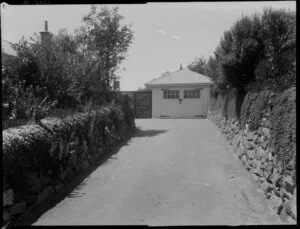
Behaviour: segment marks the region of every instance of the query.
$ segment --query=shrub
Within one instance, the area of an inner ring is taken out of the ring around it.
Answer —
[[[295,12],[286,11],[281,9],[279,10],[274,10],[270,8],[266,8],[262,15],[244,16],[236,22],[230,30],[225,31],[220,43],[215,52],[216,58],[220,66],[220,70],[217,75],[215,82],[217,82],[218,86],[221,91],[228,85],[237,88],[240,92],[249,91],[257,91],[262,90],[266,87],[271,90],[276,91],[282,91],[288,88],[295,86],[296,80],[296,16]]]

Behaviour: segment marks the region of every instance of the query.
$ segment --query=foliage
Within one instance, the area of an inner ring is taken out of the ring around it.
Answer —
[[[212,78],[212,79],[218,87],[216,91],[224,94],[228,88],[237,88],[242,94],[246,91],[259,91],[266,88],[273,91],[282,91],[288,88],[295,86],[296,78],[296,17],[295,12],[286,11],[282,9],[278,10],[274,10],[270,8],[265,8],[262,14],[255,14],[251,16],[243,16],[234,24],[230,30],[225,31],[215,51],[215,57],[210,57],[204,67],[204,74]]]
[[[196,72],[200,74],[205,74],[206,59],[202,56],[203,57],[199,57],[195,59],[192,63],[187,66],[188,69],[192,71]]]
[[[2,66],[2,106],[7,116],[14,116],[14,119],[22,118],[29,118],[29,113],[33,114],[33,108],[43,116],[53,108],[64,108],[73,109],[79,106],[90,106],[89,103],[105,104],[111,102],[111,83],[113,79],[117,78],[117,73],[118,67],[126,55],[127,50],[132,41],[133,33],[130,26],[124,24],[122,20],[124,18],[118,12],[118,8],[109,9],[105,7],[101,8],[100,12],[96,13],[96,7],[92,7],[90,13],[82,18],[84,25],[77,29],[74,34],[69,34],[66,29],[61,29],[58,34],[53,36],[49,41],[41,42],[40,37],[36,34],[28,40],[22,38],[13,48],[16,50],[17,56],[12,58],[8,56],[3,55]],[[34,101],[28,94],[27,90],[41,90],[38,94],[34,92]],[[15,114],[11,114],[14,110]]]
[[[261,26],[260,21],[258,15],[254,15],[251,17],[245,16],[238,20],[230,30],[224,32],[224,36],[221,40],[219,49],[216,50],[216,54],[221,66],[221,70],[223,75],[226,79],[229,85],[229,86],[238,88],[239,90],[243,90],[246,85],[255,80],[255,76],[254,71],[256,65],[258,61],[258,57],[263,48],[261,37]]]
[[[217,83],[218,77],[218,73],[220,70],[219,62],[218,62],[216,58],[212,57],[209,57],[208,61],[207,62],[204,67],[204,75],[205,75],[211,78],[213,82]]]
[[[296,80],[296,16],[294,12],[289,12],[282,10],[273,10],[270,8],[265,8],[261,19],[264,49],[260,56],[260,61],[255,70],[256,77],[257,81],[269,81],[269,85],[273,86],[274,90],[278,90],[282,91],[290,87],[295,86]]]
[[[122,25],[122,19],[125,18],[118,13],[118,7],[116,7],[111,10],[106,7],[101,8],[100,12],[97,12],[97,7],[92,6],[90,12],[83,17],[84,26],[81,30],[87,32],[87,49],[92,52],[92,56],[98,61],[95,67],[97,74],[94,74],[92,79],[95,84],[98,91],[105,91],[110,90],[112,86],[111,84],[113,80],[117,78],[116,73],[121,62],[125,59],[128,48],[132,41],[133,37],[133,32],[130,25]]]

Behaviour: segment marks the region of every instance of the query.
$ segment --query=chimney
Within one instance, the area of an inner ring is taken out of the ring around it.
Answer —
[[[51,34],[48,30],[48,21],[45,21],[44,23],[44,27],[45,31],[41,31],[40,33],[41,37],[41,42],[42,44],[46,44],[50,42],[51,42],[52,36],[52,32]]]
[[[182,64],[181,62],[180,66],[180,70],[182,70],[183,69]]]
[[[48,23],[49,22],[45,21],[45,31],[48,31]]]

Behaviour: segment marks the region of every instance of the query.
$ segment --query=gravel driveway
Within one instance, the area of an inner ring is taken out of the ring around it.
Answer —
[[[234,157],[232,150],[215,125],[208,120],[204,119],[140,119],[135,122],[139,129],[131,139],[120,150],[94,171],[64,199],[42,215],[33,225],[87,225],[118,224],[161,225],[224,225],[259,224],[280,224],[281,222],[276,214],[269,209],[267,201],[239,160]]]

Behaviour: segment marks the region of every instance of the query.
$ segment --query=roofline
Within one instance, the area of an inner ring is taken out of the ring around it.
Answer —
[[[167,87],[171,86],[174,87],[189,86],[209,86],[215,84],[212,82],[210,83],[188,83],[172,84],[145,84],[145,86],[150,87]]]
[[[151,85],[150,83],[153,81],[155,81],[164,77],[166,77],[179,71],[183,70],[187,70],[197,74],[203,76],[207,78],[209,78],[208,76],[195,72],[187,68],[182,68],[184,69],[180,69],[173,72],[171,72],[167,75],[163,75],[155,79],[153,79],[150,81],[149,81],[143,85]]]

